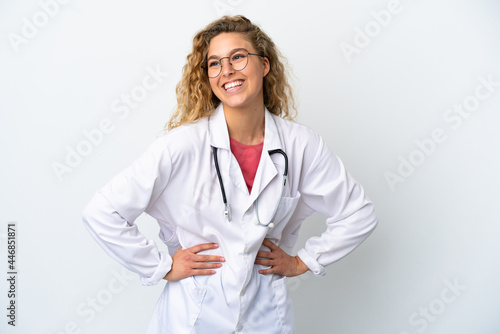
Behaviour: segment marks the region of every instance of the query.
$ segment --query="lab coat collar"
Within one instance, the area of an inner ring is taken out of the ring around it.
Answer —
[[[228,130],[226,122],[222,103],[221,102],[214,112],[214,114],[209,117],[209,125],[210,141],[210,145],[214,147],[230,150],[230,146]]]
[[[259,196],[269,183],[279,174],[281,174],[284,169],[284,161],[281,155],[277,154],[270,156],[268,151],[276,149],[283,149],[275,119],[273,118],[279,116],[273,116],[266,108],[265,113],[265,136],[262,154],[254,181],[247,209],[248,209]],[[279,198],[279,192],[270,197],[273,198]],[[269,190],[273,193],[280,190],[277,186],[276,189]]]
[[[210,116],[209,121],[210,141],[210,145],[219,148],[230,150],[230,145],[229,136],[222,103],[221,102],[214,112],[214,114]],[[282,150],[282,145],[279,136],[278,130],[272,114],[265,107],[265,137],[263,150],[267,151],[280,148]]]
[[[283,173],[285,163],[281,155],[276,154],[271,157],[267,151],[283,148],[275,118],[266,108],[265,111],[265,134],[262,154],[254,181],[251,194],[248,199],[247,203],[243,204],[244,211],[248,210],[266,187],[276,176]],[[242,175],[241,170],[236,160],[230,152],[230,144],[228,131],[222,103],[216,109],[214,113],[209,119],[210,142],[212,146],[227,150],[230,157],[229,164],[221,164],[221,173],[228,173],[231,181],[238,189],[248,194],[248,191]],[[269,194],[271,198],[280,198],[279,187],[273,187]]]

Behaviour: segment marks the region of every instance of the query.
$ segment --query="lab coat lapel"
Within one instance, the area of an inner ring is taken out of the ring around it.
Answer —
[[[248,208],[258,198],[267,186],[279,173],[280,176],[284,168],[284,161],[281,155],[277,154],[270,156],[268,151],[276,149],[283,149],[276,124],[271,113],[266,108],[265,113],[265,136],[262,154],[254,182]],[[281,190],[277,182],[276,187],[271,187],[265,192],[269,194],[269,198],[279,198]],[[266,205],[260,201],[259,204]],[[269,205],[275,205],[273,203]]]
[[[244,207],[244,211],[248,210],[261,195],[268,185],[279,173],[280,176],[283,172],[285,164],[282,156],[278,154],[270,156],[268,152],[270,150],[283,148],[276,124],[272,115],[266,108],[265,113],[265,136],[262,154],[254,181],[251,194],[247,203],[241,203]],[[244,193],[249,194],[239,165],[236,159],[231,152],[230,147],[227,125],[222,104],[220,104],[210,118],[209,122],[210,140],[211,146],[218,148],[218,153],[219,167],[224,184],[229,185],[231,183]],[[267,205],[271,206],[275,205],[274,201],[280,198],[281,192],[281,177],[276,185],[266,190],[264,198],[258,203],[263,207]],[[267,198],[273,203],[266,203]],[[228,195],[228,189],[226,189],[226,195]],[[227,202],[232,202],[229,198]]]
[[[211,147],[216,147],[222,149],[230,150],[229,136],[226,122],[225,118],[222,104],[220,104],[214,112],[214,114],[210,116],[209,121],[210,143]]]
[[[210,146],[218,148],[218,161],[221,174],[224,184],[229,184],[228,182],[233,183],[237,188],[246,193],[248,192],[242,173],[237,161],[232,154],[230,148],[229,136],[222,103],[216,108],[214,113],[210,118],[209,122],[210,140]],[[229,191],[226,188],[226,193]],[[230,176],[227,178],[224,176]]]

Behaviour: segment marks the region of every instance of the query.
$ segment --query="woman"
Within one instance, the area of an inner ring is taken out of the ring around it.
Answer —
[[[139,274],[144,285],[156,284],[163,279],[167,281],[148,328],[148,333],[293,333],[293,317],[285,277],[297,276],[309,270],[317,276],[325,275],[325,266],[338,260],[356,248],[374,229],[376,220],[372,204],[365,196],[362,187],[347,173],[339,159],[329,151],[323,140],[310,129],[292,121],[293,98],[280,55],[271,39],[255,25],[243,16],[222,18],[210,24],[196,35],[177,90],[178,106],[167,126],[169,131],[154,142],[141,158],[98,191],[84,212],[83,220],[96,241],[114,258],[129,269]],[[289,255],[294,247],[302,221],[315,212],[326,215],[327,230],[319,237],[310,238],[296,256]],[[169,253],[162,252],[139,232],[133,222],[144,211],[156,219],[160,226],[160,236],[169,248]]]

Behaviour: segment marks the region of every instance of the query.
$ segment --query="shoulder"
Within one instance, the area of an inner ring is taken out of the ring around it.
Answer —
[[[165,133],[164,136],[167,140],[178,140],[195,136],[195,138],[202,136],[208,131],[208,117],[204,117],[193,123],[186,123],[175,128]]]
[[[282,142],[287,143],[295,143],[295,145],[306,147],[315,147],[323,141],[322,137],[310,127],[306,125],[274,115],[273,114],[273,118],[277,127],[278,131],[282,137]]]
[[[206,117],[194,123],[186,123],[167,132],[160,136],[156,141],[161,146],[173,153],[178,152],[189,152],[198,147],[208,139],[208,118]]]
[[[289,159],[298,163],[305,171],[309,171],[317,169],[322,170],[325,168],[332,170],[337,170],[340,166],[340,161],[330,148],[328,144],[321,135],[308,126],[294,121],[288,120],[275,116],[274,119],[281,138],[281,142],[285,152],[289,152]]]

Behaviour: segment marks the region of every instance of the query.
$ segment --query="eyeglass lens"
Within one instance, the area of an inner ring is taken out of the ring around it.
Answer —
[[[229,56],[221,59],[228,58],[229,63],[233,70],[237,71],[241,71],[247,66],[248,60],[248,54],[243,51],[237,51],[233,53]],[[212,78],[217,77],[220,73],[222,68],[222,64],[220,59],[209,59],[207,62],[207,66],[208,76]]]

